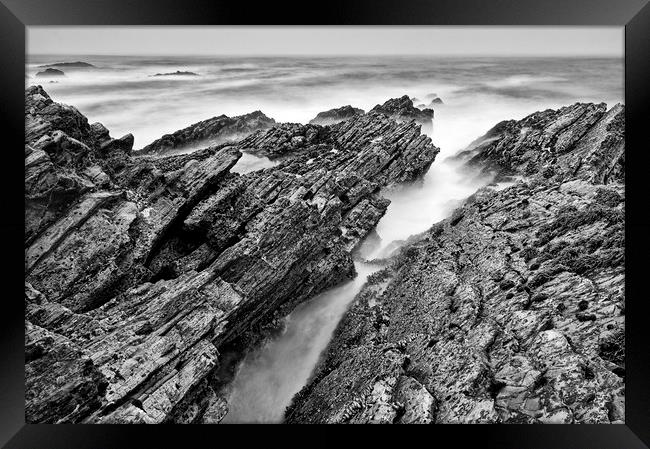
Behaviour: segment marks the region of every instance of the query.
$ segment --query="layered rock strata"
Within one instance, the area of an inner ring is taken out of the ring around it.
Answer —
[[[218,349],[289,312],[295,305],[355,274],[351,252],[383,216],[389,202],[378,194],[380,187],[417,180],[426,171],[439,151],[413,122],[398,123],[382,114],[370,113],[326,128],[314,125],[282,125],[260,132],[236,145],[215,145],[187,155],[131,157],[132,138],[111,139],[104,126],[89,123],[76,109],[53,102],[39,86],[26,90],[26,212],[25,265],[26,418],[28,422],[87,422],[114,423],[204,422],[221,412],[223,401],[211,388],[223,363]],[[241,175],[229,172],[244,151],[272,154],[280,136],[302,138],[309,135],[301,144],[282,150],[283,161],[275,167]]]
[[[422,238],[408,245],[367,283],[341,322],[312,380],[296,397],[287,414],[287,422],[370,423],[619,423],[624,421],[625,383],[624,214],[624,107],[618,104],[608,111],[604,104],[578,104],[560,109],[540,112],[519,121],[502,121],[463,155],[469,164],[524,178],[505,190],[482,189],[444,221],[433,226]]]
[[[160,155],[169,153],[175,150],[194,149],[239,140],[258,130],[265,130],[275,125],[276,122],[259,111],[248,114],[234,117],[222,115],[196,123],[170,134],[166,134],[143,148],[137,153],[147,155]]]
[[[316,117],[309,122],[310,124],[325,125],[330,125],[335,124],[353,117],[359,115],[364,114],[363,110],[348,105],[342,107],[329,110],[318,113]]]
[[[432,131],[434,113],[433,109],[428,108],[420,109],[414,106],[413,100],[406,95],[402,96],[403,97],[388,100],[384,104],[375,106],[371,111],[382,113],[390,117],[399,122],[412,120],[421,125],[423,131],[428,133]]]

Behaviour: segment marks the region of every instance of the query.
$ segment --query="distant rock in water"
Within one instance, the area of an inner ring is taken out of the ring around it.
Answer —
[[[432,109],[436,106],[444,104],[443,103],[442,99],[438,98],[436,98],[429,103],[429,105],[426,105],[423,103],[418,104],[416,107],[421,110],[428,109]]]
[[[371,111],[382,113],[390,117],[399,122],[414,120],[414,121],[422,126],[423,131],[428,132],[432,131],[434,112],[432,109],[425,109],[421,110],[415,107],[412,100],[406,95],[399,98],[389,100],[383,104],[375,106]]]
[[[51,67],[74,68],[95,68],[97,67],[89,63],[78,61],[75,62],[62,62],[49,64],[45,64],[38,67],[42,68]]]
[[[175,150],[181,150],[193,147],[198,148],[239,140],[258,130],[265,130],[277,124],[274,119],[268,117],[259,110],[248,114],[234,117],[222,115],[196,123],[170,134],[165,135],[140,150],[138,154],[163,154]]]
[[[365,114],[363,110],[358,108],[355,108],[349,105],[348,105],[333,109],[327,111],[321,112],[313,119],[309,122],[310,124],[325,125],[331,125],[351,118],[357,115]]]
[[[51,68],[48,68],[43,71],[37,72],[35,76],[38,77],[46,78],[53,77],[61,77],[66,76],[64,72],[60,70]]]
[[[175,71],[177,72],[161,73],[157,73],[153,75],[150,76],[154,77],[158,77],[175,76],[201,76],[198,74],[193,72],[187,71]]]

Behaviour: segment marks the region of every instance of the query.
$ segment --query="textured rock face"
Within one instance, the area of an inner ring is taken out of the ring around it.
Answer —
[[[469,158],[468,164],[486,164],[501,170],[505,169],[517,174],[530,175],[541,173],[547,178],[556,174],[583,179],[596,183],[606,183],[610,180],[624,181],[624,107],[620,104],[615,106],[608,111],[605,104],[576,104],[553,111],[544,111],[533,114],[520,121],[507,121],[499,123],[478,142],[476,146],[460,155]]]
[[[133,136],[129,134],[119,139],[111,139],[108,130],[98,123],[90,125],[85,117],[72,107],[55,103],[40,86],[31,86],[25,92],[25,193],[26,225],[25,236],[28,243],[46,227],[64,214],[66,210],[84,194],[110,187],[111,179],[108,174],[117,166],[122,165],[122,160],[131,150],[133,143]]]
[[[231,118],[224,115],[219,116],[193,124],[188,127],[170,134],[166,134],[159,139],[144,147],[138,154],[164,154],[176,150],[201,146],[206,147],[240,139],[255,131],[267,129],[276,124],[274,120],[265,116],[262,112],[256,111],[252,113]]]
[[[383,104],[375,106],[371,111],[382,113],[400,122],[413,120],[422,126],[423,131],[428,132],[432,131],[432,122],[434,115],[434,111],[428,108],[420,109],[415,107],[412,100],[406,95],[399,98],[389,100]]]
[[[505,173],[527,175],[525,179],[504,190],[481,189],[448,219],[434,226],[422,239],[408,246],[383,270],[374,274],[342,321],[312,381],[298,394],[288,412],[288,422],[302,422],[571,423],[607,423],[624,421],[624,264],[623,107],[618,105],[606,112],[604,105],[579,105],[535,114],[519,122],[504,122],[491,131],[468,155],[472,164],[484,163]],[[538,172],[531,174],[530,166],[538,167]]]
[[[327,111],[321,112],[313,119],[309,122],[310,124],[325,125],[330,125],[335,124],[353,117],[357,115],[365,114],[362,109],[355,108],[349,105],[347,105],[342,107],[333,109]]]
[[[75,109],[54,103],[39,86],[26,90],[26,184],[31,180],[25,196],[45,199],[44,183],[32,177],[34,154],[38,151],[48,175],[56,180],[65,175],[81,177],[87,185],[54,205],[44,201],[39,217],[26,210],[27,228],[32,230],[26,238],[26,418],[28,422],[195,422],[218,420],[225,412],[223,400],[215,395],[211,383],[220,365],[219,347],[289,312],[296,304],[355,274],[350,252],[372,230],[389,205],[377,192],[383,186],[416,179],[429,168],[438,151],[415,123],[398,123],[381,114],[362,115],[329,128],[312,125],[282,125],[254,135],[240,144],[213,146],[188,155],[131,157],[128,137],[112,140],[103,125],[91,124]],[[240,176],[229,172],[243,151],[281,153],[284,159],[278,166]],[[295,142],[290,133],[305,140],[299,145],[273,152],[280,134]],[[35,144],[56,141],[51,150]]]

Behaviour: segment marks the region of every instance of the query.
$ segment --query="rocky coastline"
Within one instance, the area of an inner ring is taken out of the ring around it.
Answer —
[[[375,228],[389,206],[380,189],[421,180],[440,151],[421,130],[432,124],[433,110],[416,108],[408,96],[390,100],[366,113],[348,106],[318,114],[311,124],[277,123],[259,111],[240,117],[217,116],[164,136],[137,152],[131,134],[115,139],[101,123],[90,123],[76,108],[54,102],[40,85],[25,90],[25,338],[26,422],[35,423],[217,423],[227,414],[227,400],[221,391],[233,362],[232,348],[243,351],[301,303],[356,275],[352,253]],[[615,423],[624,421],[624,106],[577,104],[499,123],[457,157],[471,170],[498,172],[497,180],[510,180],[510,187],[481,189],[447,219],[409,241],[372,276],[342,320],[315,373],[287,411],[286,422],[397,423],[511,422],[518,423]],[[244,152],[277,160],[277,166],[240,174],[231,171]],[[177,154],[186,148],[200,148],[188,154]]]
[[[522,120],[501,122],[458,157],[472,167],[498,171],[501,179],[518,176],[520,180],[504,190],[483,188],[448,218],[405,247],[369,280],[340,324],[310,383],[296,396],[286,415],[288,423],[624,423],[625,384],[624,215],[624,107],[619,104],[608,110],[604,104],[577,104],[560,109],[538,112]]]
[[[389,202],[378,194],[381,187],[418,180],[428,169],[439,151],[414,121],[397,122],[384,113],[371,112],[331,126],[278,124],[236,142],[211,145],[187,155],[133,156],[131,134],[115,140],[101,124],[91,123],[73,107],[55,103],[39,85],[26,89],[25,180],[26,212],[25,273],[26,422],[145,423],[178,422],[209,422],[222,411],[224,400],[215,393],[222,361],[219,350],[290,312],[294,306],[356,274],[351,254],[385,212]],[[241,175],[229,172],[244,151],[255,154],[272,154],[277,147],[283,158],[277,166]]]

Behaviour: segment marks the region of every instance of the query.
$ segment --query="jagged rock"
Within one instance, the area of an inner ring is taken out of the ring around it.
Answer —
[[[64,377],[68,368],[75,385],[54,394],[52,376],[44,372],[45,364],[35,364],[27,371],[29,391],[48,393],[44,396],[35,393],[27,398],[30,422],[199,422],[222,419],[224,412],[222,399],[215,396],[210,381],[220,362],[218,348],[289,312],[295,305],[355,274],[350,253],[374,227],[390,203],[378,194],[380,187],[416,179],[426,171],[439,151],[414,123],[398,123],[381,114],[365,114],[328,128],[311,125],[277,126],[237,145],[217,145],[185,155],[132,157],[128,150],[133,141],[128,137],[114,141],[102,124],[90,124],[74,109],[53,103],[40,87],[26,91],[26,114],[33,125],[28,128],[26,165],[46,164],[53,177],[71,173],[93,183],[53,213],[49,203],[42,209],[53,217],[30,227],[39,229],[26,239],[26,319],[73,349],[67,352],[75,363],[57,365],[53,373]],[[283,161],[272,168],[240,175],[229,172],[244,150],[256,153],[270,152],[279,132],[304,139],[301,145],[282,149]],[[51,360],[49,346],[42,345],[43,360]],[[87,387],[90,378],[99,386],[94,390]],[[53,404],[50,411],[41,410],[45,403]],[[42,185],[34,181],[32,191]]]
[[[520,121],[505,121],[498,124],[459,157],[468,159],[469,164],[481,164],[504,173],[519,173],[527,175],[542,173],[547,177],[561,175],[583,179],[599,183],[624,180],[624,105],[616,105],[608,111],[605,104],[577,104],[556,110],[548,110],[533,114]]]
[[[298,152],[303,149],[312,147],[312,145],[318,142],[324,142],[329,134],[329,129],[316,125],[306,125],[290,123],[283,123],[274,127],[267,132],[261,131],[252,134],[239,142],[239,146],[243,151],[253,153],[259,156],[264,156],[272,159]]]
[[[363,110],[362,110],[349,105],[345,106],[318,113],[316,117],[309,122],[310,124],[325,125],[330,125],[335,124],[353,117],[356,115],[364,114]]]
[[[223,115],[193,124],[172,134],[167,134],[143,148],[138,154],[164,154],[172,150],[178,150],[190,147],[209,146],[241,139],[256,131],[267,129],[276,124],[274,120],[269,118],[259,111],[248,114],[234,117],[233,118]]]
[[[96,66],[86,62],[77,61],[75,62],[64,62],[48,64],[42,65],[38,67],[42,68],[54,67],[75,68],[95,68]]]
[[[129,134],[117,140],[111,138],[108,131],[100,124],[89,125],[87,119],[75,108],[53,102],[41,86],[32,86],[25,90],[25,176],[26,243],[30,243],[46,227],[63,215],[76,202],[85,194],[89,194],[101,188],[111,188],[112,182],[110,175],[121,164],[133,145],[133,136]]]
[[[311,382],[297,395],[287,414],[287,422],[400,422],[473,423],[477,422],[538,423],[603,423],[623,421],[624,386],[624,185],[616,167],[622,163],[624,125],[621,105],[606,111],[602,105],[583,105],[539,113],[520,121],[501,124],[471,153],[473,165],[487,160],[492,168],[523,175],[529,163],[543,163],[557,174],[537,173],[503,190],[481,189],[446,221],[433,226],[422,238],[405,246],[386,268],[372,276],[342,320]],[[598,155],[576,166],[572,163],[585,155]],[[406,383],[412,387],[405,392],[397,386]]]
[[[425,109],[421,110],[415,107],[412,100],[406,95],[399,98],[389,100],[383,104],[375,106],[371,111],[379,112],[388,116],[399,122],[413,120],[422,126],[424,132],[430,132],[432,129],[432,122],[434,115],[434,111],[431,109]]]
[[[65,74],[64,72],[60,70],[51,68],[47,68],[46,70],[40,71],[36,73],[35,77],[40,78],[62,77],[66,75]]]
[[[25,326],[25,399],[26,403],[25,418],[28,423],[52,423],[76,421],[81,417],[98,407],[107,384],[106,380],[85,352],[67,338],[27,322]]]
[[[29,143],[34,142],[44,135],[51,131],[59,130],[71,137],[86,143],[86,139],[90,138],[90,127],[87,120],[76,108],[54,102],[44,90],[41,86],[29,86],[25,92],[25,114],[26,122],[25,143]]]

